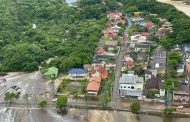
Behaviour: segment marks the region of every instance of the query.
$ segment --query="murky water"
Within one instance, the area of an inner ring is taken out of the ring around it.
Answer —
[[[127,112],[110,111],[94,110],[89,110],[79,109],[81,110],[74,109],[70,109],[70,110],[67,115],[61,115],[57,114],[55,110],[48,110],[42,111],[44,110],[30,109],[9,109],[3,108],[5,109],[0,109],[0,122],[150,122],[154,121],[155,122],[190,122],[190,118],[173,118],[175,117],[166,118],[155,116],[145,115],[141,115],[137,116],[131,113]]]

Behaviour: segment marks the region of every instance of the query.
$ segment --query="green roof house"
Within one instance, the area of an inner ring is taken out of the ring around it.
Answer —
[[[58,68],[54,67],[51,67],[47,69],[49,70],[45,73],[43,74],[50,77],[53,78],[57,77],[58,73]]]

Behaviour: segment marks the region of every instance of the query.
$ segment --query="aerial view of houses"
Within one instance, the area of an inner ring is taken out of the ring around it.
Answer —
[[[65,82],[69,82],[73,88],[67,90],[67,95],[71,95],[70,100],[79,99],[82,101],[86,101],[86,95],[92,103],[106,106],[110,106],[109,100],[114,102],[114,97],[113,93],[115,88],[118,93],[116,94],[122,102],[116,103],[128,107],[124,104],[130,101],[137,100],[143,102],[142,104],[153,103],[158,106],[173,105],[180,109],[189,104],[189,89],[188,85],[190,70],[190,45],[176,45],[168,49],[163,48],[161,41],[166,35],[173,32],[172,29],[173,24],[166,19],[161,18],[156,14],[149,13],[145,15],[141,12],[133,12],[126,14],[124,14],[118,11],[109,11],[106,16],[108,20],[105,24],[106,28],[102,29],[102,37],[100,38],[98,47],[95,49],[92,64],[86,64],[82,67],[78,68],[74,67],[68,70],[68,74],[65,78]],[[118,62],[121,62],[122,69],[118,69]],[[122,72],[118,77],[116,71]],[[155,18],[154,22],[150,19],[151,17]],[[113,83],[115,82],[119,83],[116,85]],[[120,55],[123,58],[120,60]],[[129,28],[126,27],[130,24]],[[59,90],[62,92],[65,90]]]

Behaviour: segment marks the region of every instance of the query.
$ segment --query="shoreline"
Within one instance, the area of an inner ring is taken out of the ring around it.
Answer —
[[[173,6],[178,10],[182,12],[188,16],[190,17],[190,5],[183,3],[183,1],[179,1],[165,0],[158,0],[156,1],[160,2],[172,5]]]

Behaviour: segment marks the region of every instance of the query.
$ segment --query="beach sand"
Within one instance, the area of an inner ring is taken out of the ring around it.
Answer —
[[[170,4],[174,6],[179,10],[183,12],[190,17],[190,5],[188,5],[182,2],[183,1],[179,1],[165,0],[157,0],[157,1],[165,3]]]

